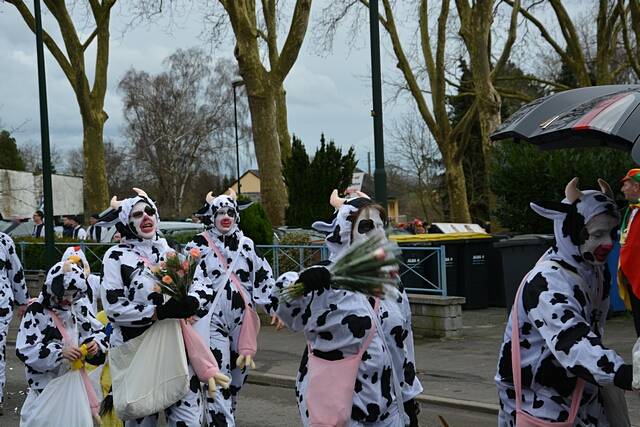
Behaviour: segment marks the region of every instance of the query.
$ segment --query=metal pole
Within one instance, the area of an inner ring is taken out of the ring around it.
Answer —
[[[39,91],[40,116],[41,136],[43,193],[44,193],[45,247],[45,264],[48,270],[56,261],[54,242],[53,204],[52,197],[51,162],[50,151],[46,83],[44,55],[40,0],[34,0],[34,12],[36,27],[36,39]]]
[[[238,132],[237,109],[237,101],[236,88],[237,86],[234,81],[233,87],[234,105],[234,121],[235,133],[236,155],[236,161],[237,183],[238,195],[242,194],[241,193],[240,175],[239,154],[239,143]]]
[[[370,20],[371,55],[372,77],[373,109],[371,113],[373,117],[374,127],[374,134],[375,168],[374,176],[375,188],[375,198],[378,203],[386,209],[387,207],[387,196],[386,175],[384,163],[383,119],[382,102],[380,53],[378,0],[370,0],[369,4]]]
[[[238,129],[237,106],[237,100],[236,89],[238,86],[242,86],[246,83],[241,78],[232,81],[234,101],[234,123],[235,131],[236,153],[236,164],[238,196],[241,194],[240,172],[239,155],[239,144]]]

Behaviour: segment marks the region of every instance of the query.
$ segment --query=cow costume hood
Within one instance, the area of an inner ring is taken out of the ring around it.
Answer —
[[[578,177],[570,181],[565,190],[565,198],[560,202],[539,202],[530,204],[531,208],[540,215],[554,221],[555,245],[545,255],[545,259],[563,260],[579,270],[589,266],[589,259],[585,259],[585,255],[590,258],[590,254],[583,254],[580,248],[589,236],[585,228],[589,221],[598,215],[606,214],[619,219],[619,216],[613,193],[608,183],[600,178],[598,181],[601,191],[591,190],[582,191],[578,189]]]
[[[65,295],[71,296],[72,302],[75,302],[84,296],[87,291],[87,284],[85,275],[82,266],[77,264],[72,258],[64,262],[58,262],[49,270],[40,295],[38,299],[44,307],[51,309],[64,310],[68,310],[70,306],[61,305],[61,301]]]
[[[142,240],[135,230],[130,221],[130,215],[133,208],[137,203],[142,202],[146,204],[155,210],[156,226],[160,224],[160,217],[156,206],[153,200],[143,190],[136,188],[132,188],[138,195],[133,197],[118,201],[115,195],[111,200],[110,207],[98,215],[98,226],[107,227],[114,226],[124,239],[131,240]]]
[[[228,194],[223,194],[216,197],[210,192],[206,195],[204,205],[194,214],[210,229],[215,229],[214,222],[215,215],[218,210],[224,207],[233,208],[237,214],[235,223],[235,227],[227,234],[233,233],[240,221],[239,211],[244,210],[254,203],[253,202],[237,201],[237,196],[234,190],[230,189]]]
[[[317,221],[312,224],[312,228],[327,235],[325,242],[330,252],[330,260],[334,260],[348,248],[352,242],[352,232],[355,219],[355,214],[364,207],[375,205],[375,202],[370,199],[365,193],[357,192],[355,197],[345,198],[339,198],[337,189],[331,193],[330,204],[336,209],[329,222],[321,221]]]

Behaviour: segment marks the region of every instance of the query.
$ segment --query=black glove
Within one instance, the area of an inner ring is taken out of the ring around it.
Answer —
[[[306,293],[316,290],[327,289],[330,285],[331,274],[327,268],[323,266],[313,266],[302,271],[299,276],[298,282],[303,284]]]
[[[414,399],[410,399],[412,400],[405,401],[403,406],[405,412],[409,418],[410,422],[409,427],[419,427],[418,418],[418,414],[420,413],[420,409],[419,402]]]
[[[183,301],[179,301],[172,298],[168,299],[165,303],[156,308],[156,315],[159,320],[170,318],[185,319],[191,317],[197,312],[199,305],[198,300],[192,296],[187,296]]]

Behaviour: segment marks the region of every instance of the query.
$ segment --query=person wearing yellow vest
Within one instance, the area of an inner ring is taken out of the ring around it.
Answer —
[[[640,254],[640,217],[636,220],[640,205],[640,167],[629,171],[622,180],[622,191],[629,204],[623,217],[620,241],[621,246],[618,273],[618,285],[619,293],[627,308],[632,311],[637,335],[640,336],[640,263],[637,259]]]

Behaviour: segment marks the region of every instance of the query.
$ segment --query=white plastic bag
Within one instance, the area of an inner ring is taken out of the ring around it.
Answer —
[[[110,348],[109,361],[113,392],[114,406],[119,418],[125,420],[136,419],[155,413],[168,407],[183,397],[188,392],[189,382],[187,360],[179,321],[175,319],[159,320],[141,335],[119,346]]]
[[[30,391],[20,413],[20,427],[51,427],[63,425],[71,427],[90,427],[94,426],[90,405],[80,371],[70,371],[65,374],[50,381],[40,394]]]
[[[633,373],[633,379],[632,386],[635,390],[640,389],[640,337],[636,342],[633,347],[632,353]]]

